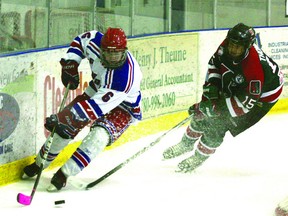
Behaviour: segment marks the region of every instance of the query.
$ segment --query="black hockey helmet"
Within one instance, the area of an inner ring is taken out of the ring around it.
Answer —
[[[247,53],[251,46],[252,46],[256,39],[255,35],[255,31],[253,28],[242,23],[239,23],[236,25],[228,31],[227,35],[228,45],[227,43],[227,47],[231,41],[234,44],[241,45],[244,47],[244,51],[242,55],[237,59],[238,61],[243,59]]]

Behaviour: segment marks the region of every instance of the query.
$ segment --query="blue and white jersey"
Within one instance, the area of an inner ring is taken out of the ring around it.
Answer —
[[[124,64],[120,67],[116,69],[111,69],[103,67],[100,60],[100,44],[103,33],[94,30],[89,32],[84,33],[76,37],[71,44],[64,59],[74,60],[80,64],[83,59],[87,58],[89,61],[92,73],[92,79],[89,83],[89,86],[85,89],[85,93],[90,96],[89,100],[79,102],[73,106],[74,109],[81,118],[95,120],[104,115],[119,105],[129,111],[134,118],[140,120],[142,119],[141,108],[141,97],[140,84],[142,77],[142,73],[139,65],[131,53],[127,50],[127,58]]]

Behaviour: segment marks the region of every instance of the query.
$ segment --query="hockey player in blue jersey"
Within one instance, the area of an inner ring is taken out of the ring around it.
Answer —
[[[105,34],[95,30],[84,33],[76,37],[72,42],[65,56],[61,59],[60,63],[62,67],[61,79],[65,88],[70,82],[70,90],[75,90],[79,84],[79,79],[78,66],[85,57],[89,60],[92,73],[92,78],[88,86],[83,94],[78,96],[67,106],[62,111],[47,118],[44,125],[47,130],[51,131],[55,126],[56,130],[53,141],[44,166],[45,169],[79,132],[86,126],[90,127],[89,132],[80,145],[70,158],[55,174],[52,178],[47,190],[51,192],[60,190],[66,185],[68,176],[74,176],[81,172],[105,147],[110,145],[121,136],[132,123],[142,119],[141,108],[141,98],[140,83],[142,78],[142,74],[139,65],[127,48],[127,39],[124,31],[120,28],[108,28]],[[32,177],[38,174],[40,165],[45,151],[45,143],[38,153],[34,163],[25,167],[24,170],[23,178]]]

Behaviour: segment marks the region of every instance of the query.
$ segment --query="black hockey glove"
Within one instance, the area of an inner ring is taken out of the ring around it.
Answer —
[[[205,99],[211,100],[218,99],[219,97],[219,90],[217,86],[213,85],[210,85],[210,84],[206,86],[203,86],[203,96],[207,98]]]
[[[66,60],[62,58],[60,62],[60,63],[62,67],[61,79],[64,86],[67,87],[67,86],[70,81],[70,90],[74,90],[78,87],[80,80],[79,82],[79,77],[78,68],[79,64],[75,61],[71,60]]]
[[[204,119],[209,118],[218,117],[219,115],[216,110],[216,101],[214,100],[209,100],[205,101],[202,101],[191,106],[188,110],[189,115],[193,115],[193,119],[197,121],[200,121]]]
[[[52,131],[55,126],[55,132],[60,136],[65,139],[73,139],[89,122],[89,120],[78,120],[76,119],[74,114],[70,111],[70,109],[65,108],[65,109],[57,114],[53,114],[49,117],[46,118],[46,121],[44,125],[47,130]]]
[[[203,86],[203,97],[202,101],[191,106],[188,110],[189,115],[193,115],[194,120],[200,121],[204,119],[205,118],[216,117],[220,114],[216,113],[216,108],[217,102],[219,99],[219,90],[217,86],[210,84]]]

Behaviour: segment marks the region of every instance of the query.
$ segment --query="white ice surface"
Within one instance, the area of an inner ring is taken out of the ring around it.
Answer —
[[[228,132],[224,141],[213,156],[208,159],[202,166],[192,173],[185,174],[175,172],[178,163],[190,155],[188,154],[172,160],[162,161],[162,154],[163,150],[179,141],[186,127],[181,127],[162,138],[160,142],[116,172],[90,190],[81,190],[69,185],[59,193],[46,193],[46,188],[55,170],[50,172],[44,171],[33,200],[30,206],[23,206],[16,201],[17,193],[30,195],[35,179],[15,183],[0,187],[0,212],[3,216],[6,211],[10,215],[69,215],[76,215],[123,216],[156,215],[167,216],[174,215],[181,216],[185,215],[194,216],[272,216],[275,208],[280,201],[288,195],[288,152],[287,131],[288,114],[267,116],[257,124],[234,139]],[[80,181],[87,183],[99,178],[134,154],[148,145],[163,133],[143,138],[108,151],[103,152],[82,172],[73,181]],[[54,206],[54,200],[65,200],[65,204]]]

